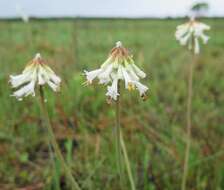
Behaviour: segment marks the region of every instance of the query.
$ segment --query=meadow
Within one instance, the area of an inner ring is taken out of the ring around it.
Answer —
[[[130,190],[129,180],[125,176],[125,183],[121,186],[117,179],[116,157],[114,131],[115,117],[115,104],[108,105],[106,101],[106,88],[98,85],[86,86],[81,85],[86,81],[82,70],[92,70],[98,68],[106,59],[110,50],[114,46],[115,42],[120,40],[133,53],[136,64],[147,73],[147,78],[142,81],[149,86],[148,100],[142,101],[137,91],[131,92],[122,89],[121,104],[121,125],[137,190],[179,190],[181,185],[186,139],[186,109],[188,66],[191,59],[191,54],[175,40],[174,33],[177,25],[187,21],[182,19],[170,20],[161,20],[145,19],[141,20],[103,19],[67,19],[63,20],[32,20],[27,25],[21,21],[0,21],[0,167],[0,190],[35,190],[40,189],[53,190],[66,189],[64,176],[59,163],[52,164],[52,159],[49,152],[46,134],[38,103],[38,97],[28,97],[18,102],[14,97],[10,97],[12,90],[8,83],[10,74],[19,74],[36,53],[40,52],[48,62],[50,66],[62,79],[62,89],[56,95],[46,87],[47,106],[56,137],[67,162],[72,169],[74,176],[82,188],[88,190]],[[211,38],[208,45],[202,47],[202,51],[197,60],[194,77],[192,111],[192,141],[187,184],[187,190],[224,190],[224,79],[224,19],[202,19],[212,27],[208,33]]]

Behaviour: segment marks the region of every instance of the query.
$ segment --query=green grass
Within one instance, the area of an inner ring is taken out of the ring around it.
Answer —
[[[82,74],[84,69],[91,70],[97,68],[104,61],[115,42],[119,40],[133,52],[136,64],[145,70],[148,76],[144,81],[150,88],[149,99],[145,102],[141,101],[137,92],[122,91],[122,115],[121,120],[123,133],[127,147],[135,182],[138,190],[180,190],[186,138],[186,109],[188,66],[190,59],[190,53],[176,42],[174,37],[175,27],[184,20],[80,20],[59,20],[33,21],[28,25],[17,21],[0,21],[0,28],[0,128],[0,189],[15,189],[21,187],[40,187],[40,189],[55,189],[59,186],[64,189],[64,177],[60,175],[60,166],[57,161],[53,166],[48,150],[47,142],[37,98],[29,97],[20,102],[9,95],[13,92],[8,84],[9,74],[17,74],[21,72],[28,61],[39,51],[49,64],[63,80],[61,92],[56,95],[46,87],[46,91],[48,108],[57,138],[65,157],[72,169],[75,177],[83,189],[98,190],[129,190],[130,186],[127,177],[124,186],[120,187],[117,178],[115,142],[114,136],[115,112],[115,105],[107,105],[105,96],[106,88],[101,86],[93,86],[85,87],[81,85],[85,80]],[[193,106],[193,136],[187,189],[207,190],[220,190],[224,188],[224,116],[224,72],[223,68],[224,60],[224,19],[210,20],[202,20],[212,26],[212,30],[208,32],[211,38],[208,45],[202,47],[202,52],[195,68]]]

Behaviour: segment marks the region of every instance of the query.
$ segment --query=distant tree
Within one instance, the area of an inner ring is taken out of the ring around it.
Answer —
[[[194,14],[195,16],[199,17],[201,16],[205,16],[207,12],[209,9],[209,4],[206,2],[199,2],[194,4],[193,4],[191,8],[191,10]]]

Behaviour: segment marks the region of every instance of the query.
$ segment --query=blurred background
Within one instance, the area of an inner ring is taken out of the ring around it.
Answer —
[[[185,16],[189,14],[189,9],[194,5],[199,5],[198,9],[203,9],[205,4],[209,5],[206,16],[210,16],[221,17],[224,15],[223,4],[223,0],[206,0],[202,1],[188,0],[181,1],[175,0],[156,0],[158,1],[142,0],[139,1],[135,0],[124,0],[120,1],[116,0],[106,2],[103,0],[96,0],[92,1],[86,0],[47,0],[32,1],[26,0],[11,0],[10,2],[5,0],[1,0],[0,4],[1,8],[0,16],[6,18],[13,18],[18,17],[17,9],[19,5],[29,16],[35,17],[90,17],[125,17],[129,18],[144,17],[157,17],[161,18],[168,17],[178,17]]]
[[[12,90],[8,83],[9,75],[21,73],[25,66],[38,51],[47,60],[50,66],[63,80],[61,92],[55,95],[50,89],[46,87],[47,106],[58,142],[67,162],[72,169],[74,175],[82,189],[98,190],[129,190],[130,186],[127,177],[125,185],[121,186],[117,179],[117,175],[114,130],[115,104],[107,105],[105,96],[106,87],[97,85],[85,87],[81,84],[86,81],[82,74],[84,69],[91,70],[98,68],[106,59],[111,48],[120,40],[133,53],[136,64],[146,72],[148,77],[142,82],[150,87],[148,100],[144,102],[139,98],[138,92],[131,93],[122,89],[121,108],[121,123],[135,181],[138,190],[180,190],[186,141],[186,108],[188,67],[191,60],[191,54],[185,47],[181,47],[176,41],[174,35],[177,25],[188,21],[187,15],[195,15],[201,21],[211,26],[211,30],[207,33],[211,38],[207,46],[203,45],[195,67],[193,106],[192,142],[187,189],[192,190],[224,190],[224,92],[223,68],[224,60],[224,0],[195,1],[191,0],[159,0],[155,1],[145,0],[115,0],[111,1],[95,0],[61,0],[19,0],[0,0],[0,127],[0,190],[32,190],[47,189],[51,190],[68,189],[65,184],[65,178],[57,159],[53,164],[49,154],[46,133],[38,104],[38,98],[28,97],[19,103],[14,97],[10,97]]]

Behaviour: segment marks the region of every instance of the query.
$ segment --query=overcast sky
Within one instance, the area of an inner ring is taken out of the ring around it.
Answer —
[[[44,17],[51,16],[55,17],[66,16],[80,16],[87,17],[91,16],[98,17],[152,17],[180,16],[184,16],[188,14],[189,7],[195,2],[198,2],[194,0],[0,0],[0,17],[14,17],[18,15],[16,9],[16,5],[23,7],[24,11],[29,15],[39,17]],[[209,16],[224,16],[224,0],[204,0],[209,3],[210,7]]]

